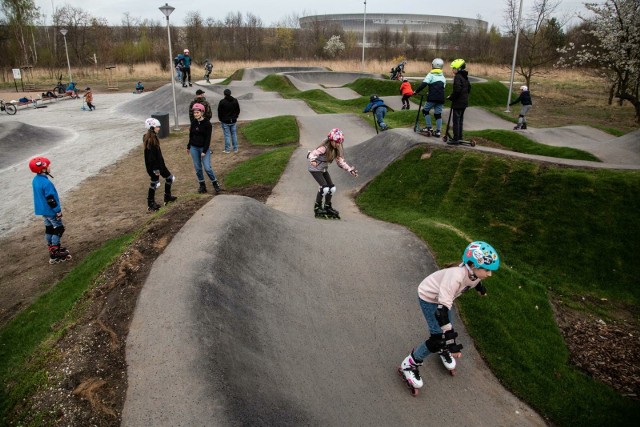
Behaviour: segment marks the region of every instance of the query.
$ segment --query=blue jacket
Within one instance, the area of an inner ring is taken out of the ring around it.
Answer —
[[[46,174],[36,174],[32,182],[34,201],[34,210],[36,215],[49,216],[54,216],[61,211],[61,205],[57,191],[53,183],[49,179]],[[47,197],[53,196],[57,205],[55,208],[51,208],[47,202]]]
[[[182,55],[182,59],[184,60],[184,68],[190,68],[191,62],[191,57],[188,55]]]
[[[382,107],[388,108],[385,104],[383,100],[381,98],[377,98],[377,99],[367,105],[363,111],[365,113],[371,111],[375,112],[377,108]]]

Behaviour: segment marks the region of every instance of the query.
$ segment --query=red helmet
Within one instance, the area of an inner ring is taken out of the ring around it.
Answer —
[[[195,103],[192,107],[192,110],[198,110],[204,113],[205,111],[205,106],[199,103]]]
[[[328,135],[328,139],[335,142],[341,145],[344,141],[344,136],[343,132],[339,129],[334,127]]]
[[[33,173],[42,173],[45,169],[49,169],[48,168],[51,163],[50,160],[44,157],[34,157],[34,158],[30,160],[29,165],[30,168]]]

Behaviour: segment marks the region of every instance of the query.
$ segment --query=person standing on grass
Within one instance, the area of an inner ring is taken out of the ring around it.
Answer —
[[[468,77],[468,72],[466,69],[466,62],[462,59],[456,59],[450,64],[454,74],[453,89],[452,93],[448,98],[452,103],[453,138],[446,143],[449,144],[459,144],[459,141],[463,140],[463,129],[464,113],[468,105],[469,97],[471,86]]]
[[[205,107],[201,104],[197,103],[192,106],[194,118],[191,122],[187,147],[187,153],[191,156],[199,184],[198,193],[207,193],[203,171],[205,171],[212,183],[215,193],[218,194],[222,191],[211,165],[211,153],[210,146],[213,128],[209,120],[204,118]]]
[[[525,84],[520,87],[521,93],[515,100],[509,104],[510,106],[518,103],[522,104],[519,115],[517,123],[513,130],[527,129],[526,115],[532,107],[532,101],[529,89]]]
[[[493,272],[498,270],[500,263],[500,259],[496,250],[486,242],[476,241],[469,244],[465,249],[462,255],[462,263],[434,272],[423,280],[418,287],[419,304],[425,318],[430,336],[427,340],[419,343],[405,358],[398,369],[414,395],[424,384],[419,372],[419,368],[426,357],[433,353],[438,354],[446,368],[451,371],[456,368],[455,358],[461,357],[462,345],[456,343],[457,334],[452,327],[451,312],[454,300],[466,291],[473,288],[483,297],[487,292],[481,280],[492,276]]]
[[[175,178],[168,169],[165,164],[160,145],[159,139],[157,134],[160,130],[161,124],[159,120],[154,118],[149,118],[145,120],[145,126],[147,130],[143,137],[144,153],[145,164],[146,170],[151,180],[148,192],[147,205],[148,203],[148,211],[155,211],[159,210],[161,206],[155,202],[155,190],[160,187],[160,177],[165,178],[164,199],[165,206],[166,205],[178,199],[171,194],[171,188]]]
[[[240,107],[237,99],[231,96],[231,90],[227,88],[224,91],[224,98],[219,101],[218,108],[218,118],[221,124],[224,136],[224,153],[229,154],[232,145],[234,153],[238,153],[237,128],[237,122],[240,112]]]

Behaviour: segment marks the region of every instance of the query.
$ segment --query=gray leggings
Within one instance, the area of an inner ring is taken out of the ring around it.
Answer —
[[[520,110],[518,121],[518,123],[522,123],[526,122],[526,120],[525,116],[532,107],[532,105],[522,105],[521,109]]]

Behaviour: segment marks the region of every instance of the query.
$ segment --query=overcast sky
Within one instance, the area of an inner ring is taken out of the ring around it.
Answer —
[[[183,25],[186,14],[191,11],[199,10],[203,18],[210,17],[217,20],[223,20],[228,13],[240,12],[244,14],[249,12],[261,18],[264,26],[268,26],[295,14],[299,16],[344,13],[364,13],[364,0],[321,0],[317,1],[299,0],[236,0],[232,1],[166,0],[35,0],[36,4],[47,17],[47,23],[51,22],[52,10],[66,4],[83,9],[93,16],[106,18],[111,25],[120,25],[124,13],[128,12],[132,18],[159,20],[164,21],[164,16],[158,8],[168,2],[175,10],[170,17],[171,24]],[[402,13],[456,16],[466,18],[477,18],[479,14],[482,19],[500,28],[504,27],[505,0],[462,0],[450,1],[438,0],[434,1],[416,0],[366,0],[366,13]],[[582,1],[562,0],[560,9],[562,13],[571,14],[585,11]],[[533,0],[523,0],[523,15],[533,4]],[[595,2],[599,0],[589,0]]]

